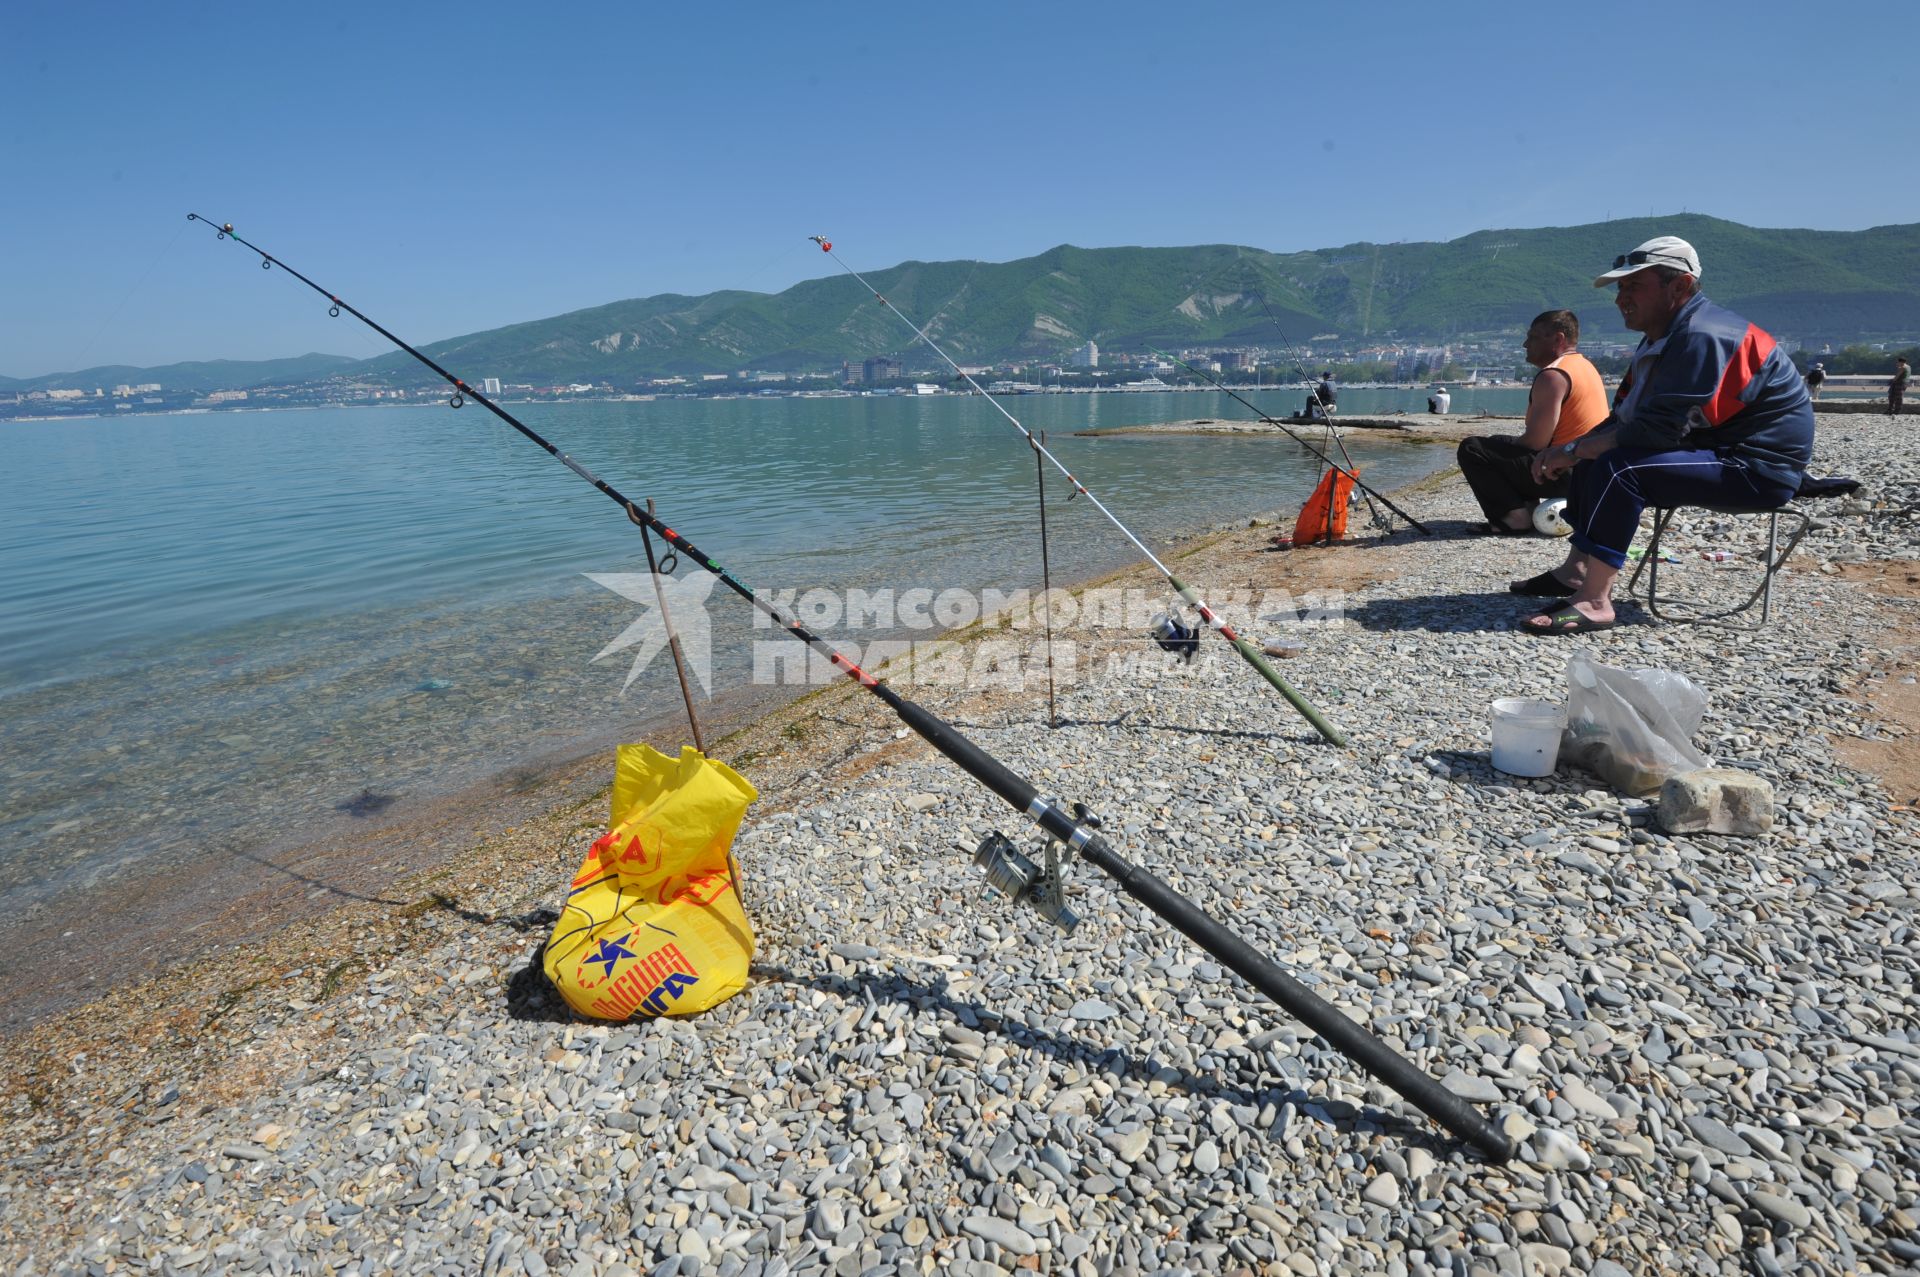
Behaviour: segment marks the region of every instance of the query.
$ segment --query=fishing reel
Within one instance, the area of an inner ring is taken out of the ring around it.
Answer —
[[[1046,846],[1044,867],[1036,864],[1006,837],[996,831],[988,834],[975,851],[972,864],[985,878],[989,886],[1015,904],[1026,903],[1063,933],[1072,934],[1081,919],[1065,904],[1063,876],[1057,841],[1049,840]]]
[[[1149,635],[1160,649],[1173,653],[1184,662],[1191,662],[1197,652],[1199,644],[1199,630],[1197,625],[1189,625],[1183,622],[1176,609],[1156,615],[1151,621]]]

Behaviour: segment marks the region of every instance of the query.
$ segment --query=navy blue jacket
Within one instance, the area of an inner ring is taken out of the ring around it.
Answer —
[[[1796,489],[1811,458],[1814,422],[1811,400],[1803,378],[1767,332],[1696,294],[1677,313],[1636,403],[1632,422],[1604,422],[1619,425],[1616,441],[1620,447],[1646,449],[1705,448],[1743,460],[1760,475],[1791,489]],[[1616,410],[1633,384],[1631,371],[1615,395]]]

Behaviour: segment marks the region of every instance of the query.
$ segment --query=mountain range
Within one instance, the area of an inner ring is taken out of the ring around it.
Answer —
[[[963,365],[1060,356],[1091,339],[1104,350],[1279,344],[1333,332],[1348,346],[1386,340],[1434,342],[1477,334],[1520,333],[1532,315],[1555,306],[1575,309],[1591,333],[1624,334],[1607,293],[1591,285],[1617,254],[1657,234],[1680,234],[1701,251],[1703,291],[1781,337],[1830,340],[1920,334],[1920,223],[1846,231],[1753,228],[1698,213],[1553,228],[1489,230],[1442,243],[1367,243],[1283,255],[1244,246],[1058,248],[1013,262],[906,262],[865,276]],[[436,342],[421,348],[471,381],[490,375],[512,383],[607,382],[621,388],[647,377],[755,371],[819,371],[879,354],[908,354],[910,366],[935,366],[907,329],[850,276],[836,273],[771,294],[735,291],[626,300]],[[222,361],[154,369],[114,368],[15,381],[0,378],[0,390],[150,381],[238,388],[339,374],[396,385],[422,384],[432,376],[403,353],[356,361],[321,354],[247,365]]]

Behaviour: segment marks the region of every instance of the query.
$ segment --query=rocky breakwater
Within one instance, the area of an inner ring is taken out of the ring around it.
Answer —
[[[1479,1161],[1084,866],[1071,871],[1080,929],[1066,937],[985,893],[966,861],[978,839],[1017,820],[863,697],[819,696],[732,750],[767,795],[737,845],[762,948],[750,988],[696,1021],[571,1024],[531,972],[545,914],[595,829],[596,812],[562,811],[463,857],[408,917],[368,905],[317,959],[321,939],[254,957],[261,981],[222,1000],[160,987],[11,1044],[0,1220],[6,1262],[19,1272],[740,1274],[1052,1271],[1462,1274],[1902,1271],[1920,1263],[1920,1000],[1912,981],[1920,822],[1842,751],[1905,740],[1883,693],[1911,676],[1916,604],[1891,583],[1915,559],[1920,470],[1891,432],[1853,420],[1822,426],[1823,466],[1872,477],[1859,509],[1827,512],[1757,637],[1629,620],[1586,643],[1599,661],[1680,669],[1712,697],[1698,743],[1719,763],[1767,778],[1778,804],[1765,836],[1666,835],[1643,800],[1621,800],[1579,772],[1518,781],[1489,766],[1486,709],[1496,695],[1561,696],[1565,647],[1509,628],[1524,609],[1504,584],[1548,564],[1559,544],[1465,537],[1472,506],[1455,479],[1406,495],[1439,536],[1368,539],[1330,550],[1267,552],[1259,530],[1219,538],[1179,563],[1210,594],[1246,587],[1340,593],[1312,624],[1255,623],[1296,651],[1284,672],[1354,738],[1333,751],[1212,639],[1193,665],[1135,663],[1066,688],[1056,730],[1033,692],[927,693],[924,698],[1044,789],[1097,805],[1108,836],[1503,1124],[1523,1150],[1507,1167]],[[1749,550],[1750,527],[1700,520],[1675,545]],[[1133,652],[1137,641],[1069,631],[1094,649]],[[136,1017],[144,1036],[111,1035],[113,1017]]]

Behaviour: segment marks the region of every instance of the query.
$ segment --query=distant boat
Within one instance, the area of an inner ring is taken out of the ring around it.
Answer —
[[[927,383],[913,383],[912,393],[917,396],[930,396],[939,393],[939,389],[936,385]]]

